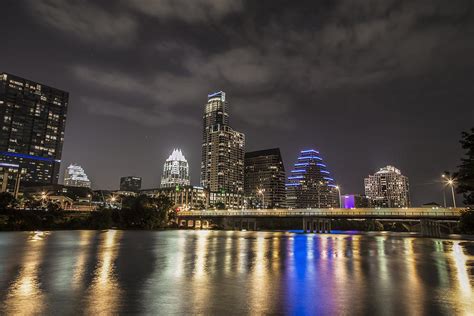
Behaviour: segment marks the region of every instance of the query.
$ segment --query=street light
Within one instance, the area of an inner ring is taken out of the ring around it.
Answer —
[[[44,207],[45,207],[47,197],[47,193],[43,191],[41,194],[41,206]]]
[[[453,203],[454,208],[456,208],[456,203],[454,190],[454,186],[455,182],[454,179],[450,178],[448,178],[444,173],[441,177],[447,179],[447,184],[451,187],[451,191],[452,195]]]
[[[92,200],[92,196],[93,195],[89,194],[87,196],[89,199],[89,211],[93,210],[92,209],[92,205],[91,204]]]
[[[341,194],[341,190],[339,189],[341,189],[339,185],[336,185],[335,188],[337,189],[339,198],[339,207],[342,208]]]
[[[259,188],[258,193],[262,195],[262,208],[265,209],[265,198],[264,194],[265,190],[264,189],[260,189]]]

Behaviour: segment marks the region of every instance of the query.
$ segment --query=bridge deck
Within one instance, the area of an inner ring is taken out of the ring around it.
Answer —
[[[365,219],[419,219],[423,218],[438,219],[459,219],[462,208],[440,208],[436,209],[420,208],[385,208],[381,209],[367,208],[362,208],[358,209],[284,209],[262,210],[249,209],[237,210],[204,210],[184,211],[178,212],[178,217],[205,217],[209,218],[214,217],[302,217],[342,218]]]

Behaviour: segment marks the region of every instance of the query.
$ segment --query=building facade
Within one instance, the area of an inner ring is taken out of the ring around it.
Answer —
[[[287,199],[287,206],[290,208],[326,208],[339,207],[339,195],[334,180],[327,169],[327,167],[320,156],[319,151],[312,149],[301,151],[293,170],[291,170],[291,174],[288,178],[288,183],[286,183]]]
[[[156,197],[161,195],[166,196],[174,203],[175,207],[181,210],[199,210],[207,208],[209,204],[209,196],[208,191],[201,187],[186,185],[188,186],[178,186],[172,187],[151,189],[141,190],[140,193],[153,197]]]
[[[21,169],[18,164],[6,163],[0,162],[0,192],[6,192],[10,193],[16,197],[18,196],[20,184],[20,177],[25,171]]]
[[[348,209],[357,208],[367,208],[371,206],[367,197],[363,195],[353,194],[346,194],[341,197],[341,207],[344,208]]]
[[[244,187],[245,197],[247,201],[247,207],[252,208],[284,208],[286,203],[285,184],[285,171],[284,166],[279,148],[269,149],[245,153],[245,168]]]
[[[83,187],[90,188],[91,186],[91,182],[88,177],[84,170],[81,166],[75,164],[71,164],[66,168],[64,178],[64,185],[66,186],[77,187]]]
[[[387,207],[391,208],[398,207],[410,207],[409,182],[407,177],[401,174],[400,170],[392,166],[387,166],[378,171],[374,175],[370,175],[364,179],[365,195],[367,196],[372,207]]]
[[[163,174],[161,180],[161,188],[173,188],[177,186],[190,186],[189,165],[185,157],[180,149],[174,149],[172,153],[165,162],[163,169]]]
[[[203,131],[201,169],[201,184],[204,188],[208,189],[214,198],[211,203],[223,203],[228,207],[239,207],[243,205],[244,189],[244,158],[245,138],[244,134],[236,131],[231,128],[229,124],[228,106],[225,93],[221,91],[220,92],[209,94],[203,117]]]
[[[54,184],[58,181],[69,96],[67,92],[35,82],[13,75],[0,72],[0,162],[16,164],[26,171],[21,177],[22,184]]]
[[[142,177],[131,176],[127,176],[125,177],[121,177],[120,180],[120,191],[124,191],[135,192],[141,190]]]

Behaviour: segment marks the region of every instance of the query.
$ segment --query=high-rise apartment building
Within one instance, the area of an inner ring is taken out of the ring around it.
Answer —
[[[203,118],[203,136],[202,149],[201,172],[201,185],[210,191],[210,203],[213,204],[220,202],[224,203],[228,207],[238,207],[242,205],[244,192],[244,156],[245,138],[244,134],[233,130],[229,125],[229,121],[228,106],[225,93],[221,91],[208,95],[208,102],[206,103]]]
[[[320,155],[319,151],[312,149],[301,151],[293,170],[291,170],[291,174],[288,178],[288,183],[286,184],[287,196],[287,206],[291,208],[324,208],[339,207],[339,197],[334,180],[327,169],[327,167]]]
[[[128,191],[135,192],[141,190],[142,177],[131,176],[127,176],[125,177],[121,177],[120,180],[120,191]]]
[[[90,188],[91,186],[91,182],[86,174],[84,170],[81,166],[75,164],[71,164],[65,169],[64,184],[65,186],[78,187],[83,187]]]
[[[180,149],[174,149],[172,153],[165,162],[163,169],[163,174],[161,180],[161,187],[164,188],[180,186],[190,186],[189,165],[185,157]]]
[[[244,187],[245,197],[248,203],[248,207],[253,208],[281,208],[285,206],[286,199],[285,188],[285,171],[279,147],[271,149],[263,150],[245,153],[245,170]]]
[[[19,165],[24,172],[21,177],[21,184],[33,183],[50,184],[57,184],[59,172],[68,104],[68,93],[64,91],[6,73],[0,73],[0,162],[15,164]]]
[[[370,175],[364,179],[365,193],[373,207],[410,207],[409,188],[409,182],[407,177],[401,174],[401,170],[389,165],[381,169],[373,175]]]

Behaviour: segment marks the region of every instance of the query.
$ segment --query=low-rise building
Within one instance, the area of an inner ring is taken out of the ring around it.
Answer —
[[[341,207],[344,208],[348,209],[357,208],[366,208],[370,207],[369,199],[365,196],[363,195],[353,194],[349,194],[347,195],[343,195],[341,198]]]
[[[201,187],[194,186],[188,185],[190,186],[179,186],[163,188],[157,188],[141,190],[140,193],[145,194],[152,197],[156,197],[162,195],[167,197],[174,203],[176,208],[185,210],[202,209],[208,207],[209,203],[209,196],[208,191]]]

